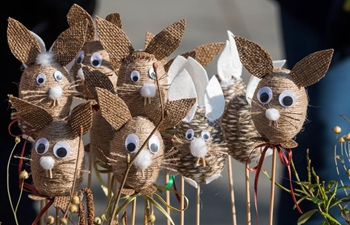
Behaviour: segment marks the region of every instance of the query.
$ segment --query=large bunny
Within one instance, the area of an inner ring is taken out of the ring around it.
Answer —
[[[91,127],[92,121],[92,112],[91,105],[89,102],[76,106],[67,120],[54,118],[48,110],[30,103],[19,98],[8,95],[12,105],[23,119],[38,131],[31,153],[31,158],[30,165],[34,186],[38,191],[38,195],[43,197],[52,198],[59,196],[70,196],[72,189],[75,190],[79,187],[83,180],[84,158],[84,147],[81,136],[88,132]]]

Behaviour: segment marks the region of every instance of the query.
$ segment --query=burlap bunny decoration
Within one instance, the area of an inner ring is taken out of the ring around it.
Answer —
[[[65,66],[71,62],[82,47],[85,41],[86,29],[86,21],[82,21],[69,28],[60,34],[48,52],[46,51],[44,42],[35,34],[27,29],[25,26],[15,19],[9,18],[7,32],[8,43],[12,53],[24,65],[24,70],[19,85],[19,97],[25,100],[44,108],[54,117],[62,118],[68,116],[74,95],[79,96],[79,92],[76,91],[73,79],[69,74]]]
[[[91,127],[92,121],[92,113],[91,104],[88,102],[77,106],[66,120],[53,117],[48,110],[30,103],[21,99],[8,95],[12,105],[23,119],[38,131],[31,155],[30,167],[34,185],[38,192],[37,195],[44,197],[51,198],[59,196],[68,196],[81,185],[83,179],[84,159],[84,147],[81,136],[88,132]]]
[[[148,118],[140,116],[132,117],[131,113],[124,101],[106,89],[96,88],[97,94],[102,116],[109,122],[114,129],[115,133],[110,147],[109,154],[107,157],[112,168],[114,174],[119,182],[122,182],[123,176],[128,165],[128,160],[134,156],[136,152],[141,151],[135,160],[130,170],[124,187],[122,193],[129,195],[135,192],[140,192],[145,195],[149,195],[155,192],[156,188],[153,184],[155,183],[159,173],[162,168],[167,166],[167,164],[176,163],[176,159],[173,156],[173,152],[164,153],[164,146],[160,132],[156,130],[151,137],[149,137],[156,126]],[[188,112],[193,105],[196,99],[184,99],[182,100],[168,102],[165,107],[166,114],[165,121],[166,127],[172,127],[179,122],[179,118],[183,118]],[[147,139],[148,142],[143,149],[139,149]]]

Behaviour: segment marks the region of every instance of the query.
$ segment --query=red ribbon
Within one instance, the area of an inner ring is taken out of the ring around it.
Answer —
[[[273,151],[277,150],[280,161],[283,165],[287,167],[288,171],[290,185],[290,189],[293,201],[299,213],[301,214],[303,213],[300,208],[297,202],[294,192],[293,185],[292,186],[291,170],[290,166],[292,159],[292,149],[286,149],[284,150],[288,153],[286,155],[281,146],[280,145],[276,145],[269,143],[264,143],[259,145],[254,148],[253,153],[257,148],[261,148],[263,147],[258,165],[252,168],[249,167],[250,156],[246,162],[246,168],[251,172],[256,172],[254,183],[254,201],[257,219],[257,223],[260,224],[259,220],[258,211],[257,196],[258,184],[259,176],[267,150],[271,148]]]

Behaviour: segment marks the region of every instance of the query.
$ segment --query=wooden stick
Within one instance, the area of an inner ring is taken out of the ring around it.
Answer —
[[[230,156],[229,155],[227,159],[228,171],[228,176],[230,192],[231,204],[232,222],[233,225],[237,225],[236,218],[235,199],[234,194],[233,174],[232,173],[232,161]]]
[[[56,220],[56,225],[59,225],[60,223],[59,213],[59,209],[57,207],[56,209],[56,217],[55,222]]]
[[[185,190],[184,185],[185,187],[184,182],[185,182],[183,176],[181,176],[180,181],[180,195],[181,193],[180,201],[180,206],[181,210],[180,215],[180,225],[184,225],[184,194]]]
[[[166,191],[166,201],[167,205],[170,205],[170,192],[168,191]],[[166,173],[165,180],[166,185],[169,181],[170,176],[168,175],[170,174]],[[168,214],[170,216],[171,211],[169,207],[168,206],[166,210]],[[166,225],[170,225],[171,224],[169,219],[167,217],[166,221]]]
[[[251,209],[250,196],[250,190],[249,175],[250,171],[246,168],[245,169],[245,176],[246,192],[246,213],[247,225],[251,225],[251,214],[250,207]]]
[[[271,175],[271,183],[270,200],[269,217],[269,225],[273,225],[273,220],[274,204],[274,200],[275,186],[276,168],[276,159],[277,149],[275,148],[274,147],[273,151]]]
[[[137,203],[136,205],[137,201],[136,202],[137,198],[135,198],[132,203],[132,207],[131,218],[131,225],[135,225],[136,213],[136,209]]]
[[[89,167],[88,182],[88,188],[91,189],[92,178],[92,174],[93,160],[93,155],[92,148],[90,145],[89,152]]]
[[[40,211],[44,208],[45,202],[47,200],[41,200],[40,203]],[[40,221],[40,225],[44,225],[44,216],[41,216]]]
[[[107,186],[108,190],[107,195],[107,204],[105,205],[109,206],[109,204],[111,201],[112,196],[111,195],[113,189],[112,184],[112,177],[111,173],[107,173]],[[111,214],[111,210],[109,209],[108,208],[107,214],[107,218],[110,218]]]
[[[199,183],[196,191],[196,225],[200,225],[200,186]]]

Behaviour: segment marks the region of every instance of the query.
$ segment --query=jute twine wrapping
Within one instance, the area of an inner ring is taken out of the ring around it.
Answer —
[[[224,135],[221,128],[219,124],[214,124],[214,126],[210,126],[207,122],[204,110],[198,109],[192,121],[188,123],[183,122],[176,127],[176,134],[173,138],[173,144],[175,148],[178,152],[176,156],[180,160],[177,168],[178,172],[184,176],[192,179],[198,183],[206,183],[208,178],[209,178],[216,174],[220,174],[224,167],[227,155],[227,149],[224,145]],[[199,166],[195,167],[196,158],[191,154],[190,149],[190,142],[185,137],[186,132],[189,128],[194,130],[195,137],[200,136],[201,130],[209,130],[212,140],[207,141],[207,147],[210,149],[205,157],[206,165],[204,168],[201,164]]]
[[[38,135],[40,137],[50,137],[49,143],[50,149],[43,155],[52,157],[56,161],[52,170],[52,178],[49,177],[49,173],[40,165],[40,160],[41,156],[37,154],[35,150],[32,150],[31,159],[31,167],[33,182],[35,187],[41,195],[51,198],[57,196],[71,195],[70,194],[75,174],[76,163],[78,164],[77,168],[78,170],[76,174],[74,191],[81,185],[83,178],[82,170],[84,169],[84,147],[82,141],[78,138],[71,139],[74,135],[70,132],[71,128],[65,121],[55,121],[40,131]],[[63,140],[71,146],[70,154],[65,159],[59,159],[54,156],[52,148],[57,141],[61,141]]]
[[[274,144],[279,144],[283,142],[291,140],[301,129],[306,117],[308,102],[307,94],[304,87],[298,87],[288,73],[291,71],[284,69],[276,69],[275,72],[264,77],[260,82],[254,94],[252,102],[252,119],[257,130],[263,138]],[[296,100],[294,104],[290,107],[286,108],[280,105],[279,100],[279,96],[283,90],[290,90],[295,94]],[[272,100],[266,105],[262,105],[257,98],[257,94],[258,90],[265,86],[270,87],[273,93]],[[265,111],[269,108],[276,108],[280,113],[280,118],[273,124],[266,118]]]
[[[252,138],[259,137],[260,136],[255,127],[251,117],[251,107],[247,102],[245,94],[246,86],[243,80],[239,80],[236,78],[232,77],[232,83],[226,87],[221,87],[224,93],[226,104],[225,110],[221,119],[221,125],[225,133],[226,142],[227,144],[228,152],[233,158],[242,163],[246,163],[248,159],[250,161],[259,157],[261,153],[257,151],[252,152],[255,147],[261,143],[253,140]]]
[[[127,156],[129,153],[125,147],[125,141],[126,137],[130,134],[136,134],[139,139],[139,148],[143,144],[146,139],[150,134],[155,127],[154,124],[147,119],[143,117],[135,117],[128,121],[122,129],[116,132],[112,144],[110,154],[110,161],[114,174],[119,182],[122,182],[123,177],[125,173],[127,166]],[[148,168],[143,171],[139,170],[133,165],[129,171],[125,185],[125,189],[132,189],[137,192],[141,192],[146,194],[150,194],[148,189],[152,189],[154,192],[153,184],[155,183],[162,166],[164,158],[164,145],[160,134],[157,130],[154,134],[158,137],[160,142],[159,151],[152,156],[152,164]],[[149,151],[147,143],[143,151]],[[130,153],[130,158],[131,160],[136,153]]]
[[[158,89],[156,79],[151,78],[148,73],[149,69],[153,68],[153,62],[158,64],[157,74],[159,77],[159,83],[163,101],[165,103],[167,99],[167,90],[168,86],[167,75],[162,64],[151,54],[143,52],[134,52],[134,53],[125,58],[119,70],[117,86],[117,90],[118,94],[125,102],[128,106],[132,116],[144,116],[150,118],[153,114],[155,109],[160,108],[160,101],[157,89]],[[145,98],[141,96],[140,91],[144,84],[154,84],[156,88],[156,95],[152,98],[150,98],[150,103],[147,101],[145,106]],[[131,80],[130,75],[133,70],[137,70],[140,74],[140,80],[135,83]]]

